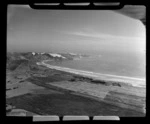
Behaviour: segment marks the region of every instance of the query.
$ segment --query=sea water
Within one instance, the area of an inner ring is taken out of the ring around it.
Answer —
[[[99,54],[92,54],[88,57],[83,57],[79,59],[69,60],[68,61],[66,60],[59,62],[49,62],[49,64],[57,66],[80,70],[86,71],[99,73],[106,74],[122,76],[145,79],[146,73],[146,63],[145,58],[146,60],[145,53],[133,53],[125,52],[127,53],[111,52],[102,52]]]

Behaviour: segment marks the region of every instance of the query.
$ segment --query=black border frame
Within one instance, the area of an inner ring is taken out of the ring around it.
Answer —
[[[6,43],[6,55],[7,55],[7,6],[10,4],[29,4],[31,8],[32,7],[36,9],[43,9],[43,7],[37,7],[32,4],[36,2],[39,3],[42,1],[42,3],[49,3],[58,2],[62,3],[65,2],[70,2],[74,3],[74,1],[77,2],[90,2],[90,6],[83,8],[83,6],[79,7],[73,7],[73,9],[70,5],[70,7],[63,6],[63,4],[60,4],[60,6],[50,8],[53,9],[59,9],[66,10],[64,9],[71,10],[92,10],[97,10],[101,9],[105,10],[110,9],[119,9],[123,7],[123,5],[145,5],[146,7],[146,20],[147,23],[148,18],[147,14],[148,12],[148,2],[146,1],[131,1],[121,2],[121,6],[113,8],[109,7],[100,7],[102,8],[96,7],[94,9],[92,2],[97,2],[101,1],[108,2],[119,2],[115,0],[75,0],[50,0],[52,1],[46,0],[31,0],[33,1],[27,0],[11,0],[6,2],[5,6],[1,5],[4,7],[4,11],[2,10],[4,13],[4,24],[6,24],[4,27],[5,32],[6,34],[4,36],[6,36],[6,37],[4,37],[4,43]],[[146,117],[120,117],[120,121],[123,122],[143,122],[148,121],[148,113],[149,115],[148,108],[149,110],[148,105],[148,86],[149,84],[147,83],[148,81],[148,67],[147,63],[148,51],[148,27],[148,22],[147,24],[146,22],[145,28],[146,28]],[[3,120],[4,118],[5,122],[9,122],[10,120],[11,124],[14,120],[15,124],[17,122],[28,122],[26,123],[32,122],[32,117],[10,117],[6,116],[6,112],[5,108],[6,104],[5,105],[6,100],[6,96],[4,99],[5,100],[4,105],[4,112],[5,114]],[[104,121],[94,121],[92,120],[93,116],[92,118],[91,116],[89,121],[77,121],[74,123],[83,122],[81,123],[85,122],[100,123]],[[60,121],[52,122],[50,123],[57,123],[61,122],[62,123],[66,123],[66,122],[62,121],[62,117],[60,117]],[[5,71],[6,71],[6,66],[3,66]],[[70,122],[72,123],[72,121],[67,121],[67,123],[71,123]],[[50,6],[44,9],[49,9]],[[6,89],[6,86],[4,82],[4,86]],[[5,56],[5,60],[4,63],[6,61],[6,56]],[[6,75],[6,72],[5,74],[3,77],[7,76]],[[113,122],[118,122],[116,121],[110,121]],[[6,83],[6,78],[4,80]],[[4,93],[6,92],[4,88]],[[7,65],[6,64],[6,63],[3,64]],[[6,95],[5,93],[4,96]],[[44,123],[46,123],[45,121]],[[5,41],[6,39],[6,42]]]

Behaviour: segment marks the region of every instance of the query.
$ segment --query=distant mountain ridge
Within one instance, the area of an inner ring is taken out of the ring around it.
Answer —
[[[40,52],[42,53],[36,52],[30,52],[16,53],[18,52],[12,53],[8,52],[7,54],[7,58],[11,57],[13,59],[31,59],[42,60],[46,59],[47,61],[47,59],[62,60],[64,59],[69,60],[71,59],[72,61],[75,57],[76,58],[88,57],[88,55],[82,54],[68,53],[52,53]]]
[[[20,53],[18,52],[10,53],[12,52],[7,52],[6,62],[7,66],[7,70],[8,69],[12,71],[20,68],[20,69],[22,68],[26,68],[25,66],[31,67],[31,69],[33,64],[35,67],[36,62],[40,62],[44,60],[61,61],[73,60],[77,58],[88,57],[88,55],[79,54],[71,53],[52,53],[40,52],[42,53],[36,52],[24,52]]]

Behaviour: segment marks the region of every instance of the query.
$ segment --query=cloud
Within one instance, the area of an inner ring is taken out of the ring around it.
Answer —
[[[93,32],[79,31],[74,31],[70,32],[64,32],[67,34],[79,36],[86,37],[96,38],[111,39],[123,39],[130,40],[128,39],[132,40],[130,39],[137,40],[145,40],[145,39],[144,35],[143,37],[131,37],[123,36],[119,36],[108,34],[101,33],[95,32],[91,31]]]
[[[66,34],[74,35],[79,36],[87,37],[100,38],[107,38],[105,37],[110,38],[113,36],[108,34],[98,33],[93,31],[89,32],[91,31],[77,31],[67,32],[65,31]]]
[[[73,32],[70,34],[81,36],[90,37],[101,38],[105,38],[107,36],[108,37],[112,37],[110,35],[97,33],[92,34],[92,33],[78,32]]]

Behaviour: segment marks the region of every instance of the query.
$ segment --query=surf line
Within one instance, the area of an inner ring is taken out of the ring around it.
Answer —
[[[61,70],[64,71],[66,71],[74,73],[83,73],[81,74],[85,73],[83,74],[88,74],[88,75],[96,77],[99,76],[104,76],[113,78],[117,77],[115,78],[127,79],[132,80],[145,81],[145,79],[139,78],[129,77],[125,76],[121,76],[108,74],[104,74],[92,72],[80,70],[74,69],[64,67],[54,66],[49,64],[43,63],[46,61],[43,61],[40,63],[48,67]]]

